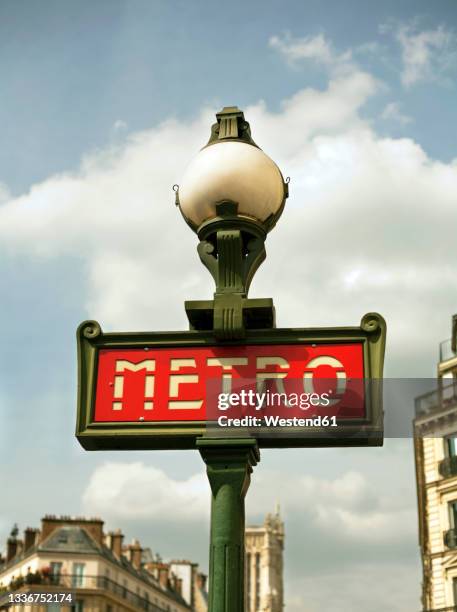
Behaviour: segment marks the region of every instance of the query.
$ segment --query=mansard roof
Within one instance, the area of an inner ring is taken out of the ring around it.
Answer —
[[[138,569],[134,567],[128,559],[123,555],[119,558],[105,544],[100,544],[82,527],[78,525],[64,524],[57,527],[41,542],[16,556],[6,564],[0,566],[0,571],[2,572],[36,553],[75,554],[85,554],[98,555],[127,572],[136,578],[171,598],[181,605],[189,607],[186,601],[176,591],[169,589],[163,589],[158,580],[143,568]]]

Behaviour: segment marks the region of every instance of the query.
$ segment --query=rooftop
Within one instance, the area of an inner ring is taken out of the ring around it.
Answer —
[[[54,553],[77,554],[98,555],[121,568],[143,582],[167,595],[182,605],[187,605],[179,593],[171,588],[165,586],[154,576],[141,566],[135,566],[124,554],[130,547],[122,547],[122,554],[118,555],[104,543],[105,536],[101,530],[103,522],[100,518],[88,519],[80,517],[74,518],[67,516],[57,517],[53,515],[47,515],[42,520],[42,530],[30,530],[37,534],[37,538],[33,544],[25,548],[25,542],[17,539],[18,531],[15,525],[8,541],[17,546],[17,553],[0,565],[0,574],[31,556],[37,553]],[[118,529],[118,534],[122,539],[122,535]]]

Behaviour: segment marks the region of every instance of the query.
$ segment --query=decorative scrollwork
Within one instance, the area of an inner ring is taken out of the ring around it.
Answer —
[[[205,266],[213,277],[213,278],[217,285],[218,274],[218,270],[217,259],[215,255],[215,246],[210,242],[206,240],[201,240],[197,247],[197,251],[199,255],[200,259]]]
[[[385,322],[383,318],[380,314],[376,313],[368,313],[363,316],[361,322],[361,326],[360,324],[362,330],[368,333],[375,333],[383,327],[385,327]]]
[[[197,248],[198,252],[200,256],[201,257],[205,255],[210,255],[214,253],[215,249],[214,245],[209,242],[205,240],[200,242]]]
[[[98,322],[93,320],[89,320],[81,324],[80,328],[80,332],[83,337],[89,339],[94,339],[102,334],[101,326]]]

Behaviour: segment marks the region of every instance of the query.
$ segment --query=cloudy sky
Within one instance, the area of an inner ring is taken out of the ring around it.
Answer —
[[[0,1],[0,272],[2,280],[0,366],[0,490],[0,538],[3,543],[13,523],[36,526],[44,513],[101,515],[108,529],[119,527],[166,557],[189,557],[207,567],[209,492],[201,459],[196,452],[126,453],[85,453],[74,440],[76,367],[75,329],[81,320],[95,317],[105,330],[186,329],[183,300],[209,298],[214,287],[196,252],[196,239],[177,213],[171,186],[179,181],[189,160],[207,140],[214,115],[223,105],[240,105],[250,123],[254,139],[292,180],[286,210],[267,242],[268,257],[253,282],[251,296],[274,296],[279,326],[357,325],[365,311],[380,311],[388,322],[386,376],[427,378],[435,375],[438,342],[450,336],[450,317],[457,309],[457,120],[457,7],[454,0],[386,2],[311,0],[233,2],[134,0],[61,1],[4,0]],[[292,612],[419,611],[420,575],[412,446],[410,439],[389,439],[381,449],[264,450],[247,498],[247,520],[257,522],[280,501],[286,524],[286,609]],[[412,401],[387,407],[412,419]]]

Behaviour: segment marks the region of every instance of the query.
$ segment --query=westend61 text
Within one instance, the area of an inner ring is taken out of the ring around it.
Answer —
[[[320,394],[314,393],[275,393],[268,391],[260,393],[250,390],[244,389],[236,393],[222,393],[218,394],[218,410],[227,410],[233,407],[253,407],[258,410],[275,406],[297,407],[303,410],[308,410],[311,406],[315,407],[320,406],[329,406],[330,402],[329,393],[324,393]]]
[[[272,415],[263,417],[247,416],[240,418],[230,418],[224,415],[218,418],[218,425],[221,427],[303,427],[338,427],[336,416],[317,416],[313,418],[301,418],[297,417],[289,418],[284,418]]]

